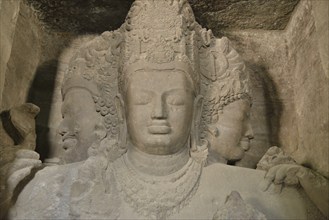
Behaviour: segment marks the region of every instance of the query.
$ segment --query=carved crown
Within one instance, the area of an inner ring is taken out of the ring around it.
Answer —
[[[172,67],[185,70],[192,81],[196,91],[198,93],[200,80],[199,59],[199,49],[205,42],[202,40],[201,33],[205,31],[195,20],[194,15],[190,6],[186,0],[136,0],[133,4],[121,29],[123,32],[123,42],[121,46],[121,60],[119,82],[121,87],[125,87],[125,81],[129,80],[129,75],[141,67],[155,69],[164,69]]]
[[[113,102],[118,88],[121,93],[125,93],[125,88],[131,74],[140,69],[176,69],[183,70],[191,80],[197,93],[201,93],[204,97],[203,121],[207,124],[216,122],[219,114],[226,105],[239,99],[246,99],[251,100],[248,74],[243,61],[237,52],[232,48],[228,38],[217,39],[213,36],[212,32],[201,27],[196,21],[192,10],[187,0],[135,0],[127,16],[125,23],[118,30],[111,32],[106,32],[83,45],[71,60],[64,79],[63,90],[69,83],[72,75],[78,75],[86,80],[95,82],[100,95],[95,96],[96,109],[105,119],[106,126],[112,133],[116,134],[117,117]],[[89,87],[84,83],[80,83],[80,86]]]

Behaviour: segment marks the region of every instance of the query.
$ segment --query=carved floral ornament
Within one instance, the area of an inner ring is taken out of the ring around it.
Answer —
[[[196,22],[191,8],[186,0],[167,0],[157,1],[155,5],[153,0],[135,0],[127,16],[125,23],[117,31],[105,32],[80,48],[70,62],[63,84],[73,75],[78,75],[88,81],[96,83],[100,96],[94,96],[97,110],[104,118],[104,122],[109,134],[113,137],[117,136],[118,132],[117,126],[118,122],[117,115],[114,104],[114,98],[118,91],[123,92],[130,73],[141,67],[159,69],[173,68],[189,70],[187,74],[192,81],[196,91],[204,96],[204,108],[202,118],[206,124],[217,122],[217,116],[227,104],[240,99],[247,99],[251,101],[248,73],[242,60],[238,54],[231,46],[227,38],[216,39],[210,30],[204,29]]]

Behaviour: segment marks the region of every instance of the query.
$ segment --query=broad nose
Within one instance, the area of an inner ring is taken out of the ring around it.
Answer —
[[[153,103],[152,116],[151,114],[152,119],[163,119],[167,118],[167,113],[165,104],[163,99],[160,95],[159,97],[154,97]]]
[[[58,133],[62,136],[63,136],[69,132],[69,128],[67,120],[63,119],[58,128]]]
[[[254,133],[250,122],[248,122],[247,125],[245,136],[249,139],[253,139],[254,137]]]

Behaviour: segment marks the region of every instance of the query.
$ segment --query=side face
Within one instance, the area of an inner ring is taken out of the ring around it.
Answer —
[[[250,105],[249,101],[242,99],[234,102],[224,107],[223,114],[219,114],[219,121],[218,119],[220,130],[223,134],[222,144],[226,144],[228,148],[229,147],[241,147],[246,150],[249,148],[249,139],[253,138],[253,133],[249,119]]]
[[[146,153],[158,155],[169,155],[177,152],[186,146],[190,133],[193,116],[193,105],[194,97],[192,85],[183,71],[163,70],[153,70],[151,71],[138,71],[132,74],[129,80],[125,97],[126,107],[125,111],[126,115],[128,132],[131,143],[140,150]]]
[[[95,140],[96,142],[96,137],[95,132],[97,123],[99,123],[101,119],[96,111],[94,102],[91,95],[87,90],[79,88],[72,88],[65,96],[64,101],[62,105],[62,113],[63,119],[59,127],[58,132],[62,136],[62,140],[61,144],[65,152],[64,151],[63,159],[67,162],[76,162],[81,161],[87,159],[88,155],[88,149]]]
[[[208,138],[210,142],[212,150],[227,160],[232,161],[236,161],[241,159],[244,155],[244,151],[249,149],[250,145],[250,141],[253,137],[253,132],[250,123],[249,116],[250,108],[250,104],[248,100],[240,99],[228,105],[223,109],[223,113],[219,115],[217,124],[219,133],[217,137],[213,135],[209,134]]]

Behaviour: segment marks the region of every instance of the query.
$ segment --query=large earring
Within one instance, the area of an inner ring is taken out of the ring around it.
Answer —
[[[100,141],[102,141],[107,135],[106,129],[102,122],[98,122],[100,123],[97,123],[95,127],[95,131],[96,139]]]
[[[203,97],[200,95],[199,95],[195,98],[194,103],[194,108],[192,124],[191,131],[191,136],[190,134],[191,140],[191,151],[196,151],[198,150],[197,147],[199,145],[200,139],[199,128],[201,119],[201,115],[203,103]]]
[[[195,100],[194,103],[194,108],[192,124],[191,130],[190,141],[191,146],[190,150],[190,154],[192,158],[196,161],[205,165],[208,154],[208,141],[203,139],[201,144],[199,129],[200,127],[201,118],[203,103],[203,97],[200,95],[198,95]]]
[[[125,113],[124,108],[124,104],[123,99],[121,94],[118,94],[115,98],[115,104],[117,109],[119,122],[120,125],[118,137],[118,146],[121,148],[119,149],[127,150],[127,130]]]

